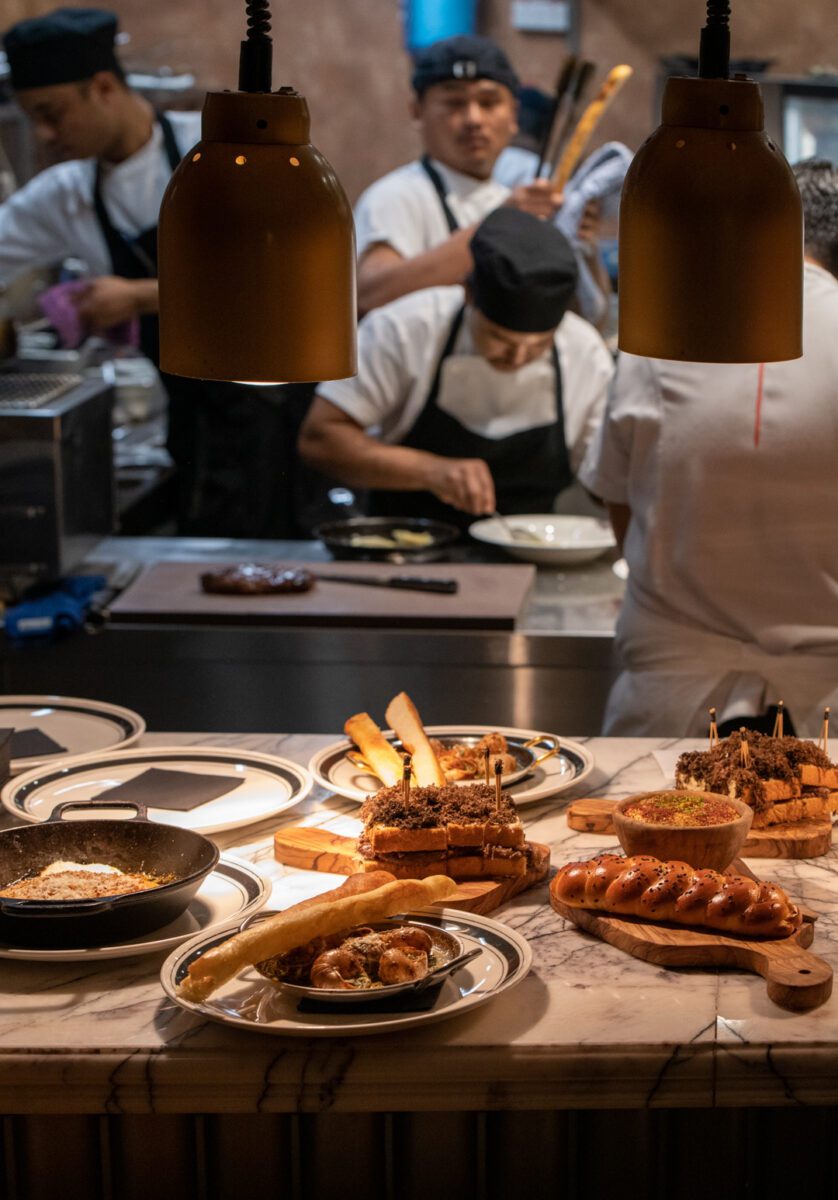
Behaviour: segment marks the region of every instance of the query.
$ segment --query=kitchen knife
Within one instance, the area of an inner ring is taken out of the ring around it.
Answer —
[[[388,576],[388,577],[375,576],[319,574],[315,577],[320,580],[389,588],[448,594],[457,594],[459,587],[458,581],[454,579],[403,575]]]

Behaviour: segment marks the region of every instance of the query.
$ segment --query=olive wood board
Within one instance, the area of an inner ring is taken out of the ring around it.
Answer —
[[[301,869],[344,875],[350,875],[358,872],[358,860],[355,855],[355,839],[312,827],[289,827],[276,832],[274,836],[274,857],[283,864]],[[550,862],[550,851],[548,846],[538,843],[529,843],[533,852],[533,865],[524,876],[503,878],[499,880],[470,880],[458,882],[458,892],[443,902],[443,906],[486,915],[513,897],[542,881],[548,873]]]
[[[765,977],[768,997],[779,1006],[792,1011],[807,1011],[824,1003],[831,995],[833,974],[831,965],[808,950],[814,936],[814,923],[806,918],[796,934],[780,939],[751,939],[667,923],[652,923],[637,917],[612,914],[568,906],[556,896],[557,875],[550,884],[550,901],[554,910],[567,920],[633,956],[663,967],[734,966],[757,973]]]
[[[830,817],[819,820],[792,822],[755,830],[751,829],[740,853],[748,857],[785,858],[798,859],[822,856],[830,851],[832,840],[832,823]],[[605,798],[584,798],[572,802],[567,809],[568,826],[577,831],[617,836],[610,815],[617,801]]]

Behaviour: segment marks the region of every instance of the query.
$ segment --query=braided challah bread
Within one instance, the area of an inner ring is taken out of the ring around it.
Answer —
[[[801,926],[801,913],[779,886],[738,875],[724,875],[710,869],[695,869],[684,862],[672,861],[664,862],[649,856],[624,857],[619,855],[604,854],[584,862],[569,863],[560,869],[552,885],[554,897],[568,906],[703,927],[750,936],[779,938],[791,935]]]

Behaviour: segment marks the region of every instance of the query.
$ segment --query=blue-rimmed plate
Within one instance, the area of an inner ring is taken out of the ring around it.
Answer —
[[[462,941],[465,951],[479,946],[481,954],[444,982],[430,1010],[412,1012],[373,1010],[361,1012],[349,1005],[330,1012],[300,1012],[297,1000],[271,985],[251,967],[200,1003],[181,999],[176,990],[192,962],[235,932],[239,925],[192,939],[178,948],[166,959],[161,971],[161,983],[168,998],[196,1016],[252,1032],[307,1037],[342,1037],[396,1032],[421,1024],[443,1020],[473,1010],[521,982],[529,971],[533,957],[527,941],[512,928],[481,915],[444,908],[440,911],[402,914],[425,924],[436,924]]]
[[[539,739],[543,739],[535,749],[539,755],[558,740],[559,750],[531,768],[525,775],[505,789],[518,807],[529,805],[564,791],[580,782],[594,769],[594,757],[584,744],[538,731],[499,726],[453,725],[426,726],[427,735],[451,744],[493,732],[502,733],[510,743],[520,747]],[[354,747],[349,739],[345,738],[324,748],[312,757],[308,765],[315,781],[327,790],[360,803],[384,785],[373,775],[367,774],[346,756]],[[395,732],[384,730],[384,737],[397,744]]]
[[[48,819],[57,804],[73,800],[106,802],[108,792],[154,768],[164,780],[166,770],[174,771],[173,788],[183,773],[218,777],[221,784],[228,779],[230,790],[189,810],[156,808],[152,799],[146,800],[149,819],[209,835],[253,823],[275,816],[300,803],[309,793],[314,782],[308,771],[287,759],[255,751],[195,746],[163,747],[62,758],[9,780],[0,794],[4,806],[19,819],[35,822]],[[118,810],[110,810],[102,803],[101,816],[122,815]],[[89,810],[80,814],[89,820]]]

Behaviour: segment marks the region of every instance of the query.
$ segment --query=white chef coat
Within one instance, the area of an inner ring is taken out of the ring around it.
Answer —
[[[111,259],[94,210],[95,159],[61,162],[44,170],[11,196],[0,208],[0,283],[10,279],[30,267],[52,265],[72,256],[84,262],[91,276],[112,274]],[[162,197],[171,175],[160,126],[155,122],[151,139],[133,155],[118,164],[102,163],[102,198],[115,227],[130,238],[157,224]],[[167,112],[180,150],[184,155],[200,139],[201,123],[200,112]]]
[[[720,716],[753,715],[782,697],[800,732],[819,730],[823,706],[838,701],[838,470],[838,281],[828,272],[807,262],[804,274],[803,358],[765,365],[758,445],[755,441],[758,365],[691,364],[621,355],[605,421],[579,474],[586,487],[605,500],[629,505],[632,515],[624,548],[630,576],[617,630],[618,646],[626,667],[609,698],[605,733],[642,735],[669,732],[695,737],[706,731],[708,706],[716,705]]]
[[[388,444],[402,443],[423,410],[439,360],[455,316],[466,296],[461,286],[431,288],[411,293],[369,313],[359,325],[359,372],[354,378],[319,384],[318,393]],[[437,402],[441,409],[480,436],[497,439],[555,420],[555,381],[550,351],[515,372],[495,371],[475,349],[465,320],[451,355],[444,363]],[[576,314],[566,313],[554,337],[561,368],[565,438],[573,470],[577,468],[601,419],[614,364],[598,333]]]
[[[393,171],[379,179],[362,194],[354,209],[358,258],[374,244],[387,244],[405,258],[412,258],[445,242],[450,234],[439,196],[420,162],[414,161]],[[435,160],[430,160],[443,181],[449,206],[460,227],[465,228],[480,221],[503,202],[509,194],[509,189],[491,178],[484,181],[460,173]]]

